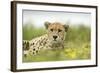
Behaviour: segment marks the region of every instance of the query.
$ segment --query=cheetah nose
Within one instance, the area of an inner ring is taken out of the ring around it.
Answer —
[[[53,36],[54,39],[58,38],[56,37],[58,36]]]

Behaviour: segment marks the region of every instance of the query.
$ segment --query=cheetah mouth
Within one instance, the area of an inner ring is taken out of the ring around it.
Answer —
[[[53,41],[57,41],[55,38]]]

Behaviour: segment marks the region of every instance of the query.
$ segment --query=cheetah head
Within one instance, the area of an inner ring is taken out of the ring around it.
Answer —
[[[51,23],[49,22],[45,22],[45,26],[47,30],[48,38],[52,44],[58,43],[62,43],[64,41],[66,32],[68,31],[68,27],[70,27],[68,25],[64,25],[58,22]]]

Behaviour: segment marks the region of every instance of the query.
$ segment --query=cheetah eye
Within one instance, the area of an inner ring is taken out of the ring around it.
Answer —
[[[49,30],[53,32],[53,29],[51,29]]]
[[[58,32],[61,32],[63,30],[59,29],[58,28]]]

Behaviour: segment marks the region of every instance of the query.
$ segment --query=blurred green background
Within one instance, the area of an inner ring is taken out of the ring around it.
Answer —
[[[50,50],[52,51],[48,50],[44,50],[40,51],[40,53],[35,56],[31,56],[29,55],[26,57],[23,56],[23,62],[33,62],[48,61],[54,61],[69,60],[79,60],[90,59],[91,57],[91,44],[90,46],[91,38],[91,30],[89,26],[85,26],[84,24],[82,24],[75,26],[70,26],[69,24],[69,29],[66,35],[65,44],[64,42],[65,48],[62,50],[55,50],[57,51]],[[38,37],[46,33],[46,29],[42,27],[38,27],[38,28],[36,27],[32,24],[26,24],[24,25],[23,26],[23,40],[30,40],[36,37]]]

